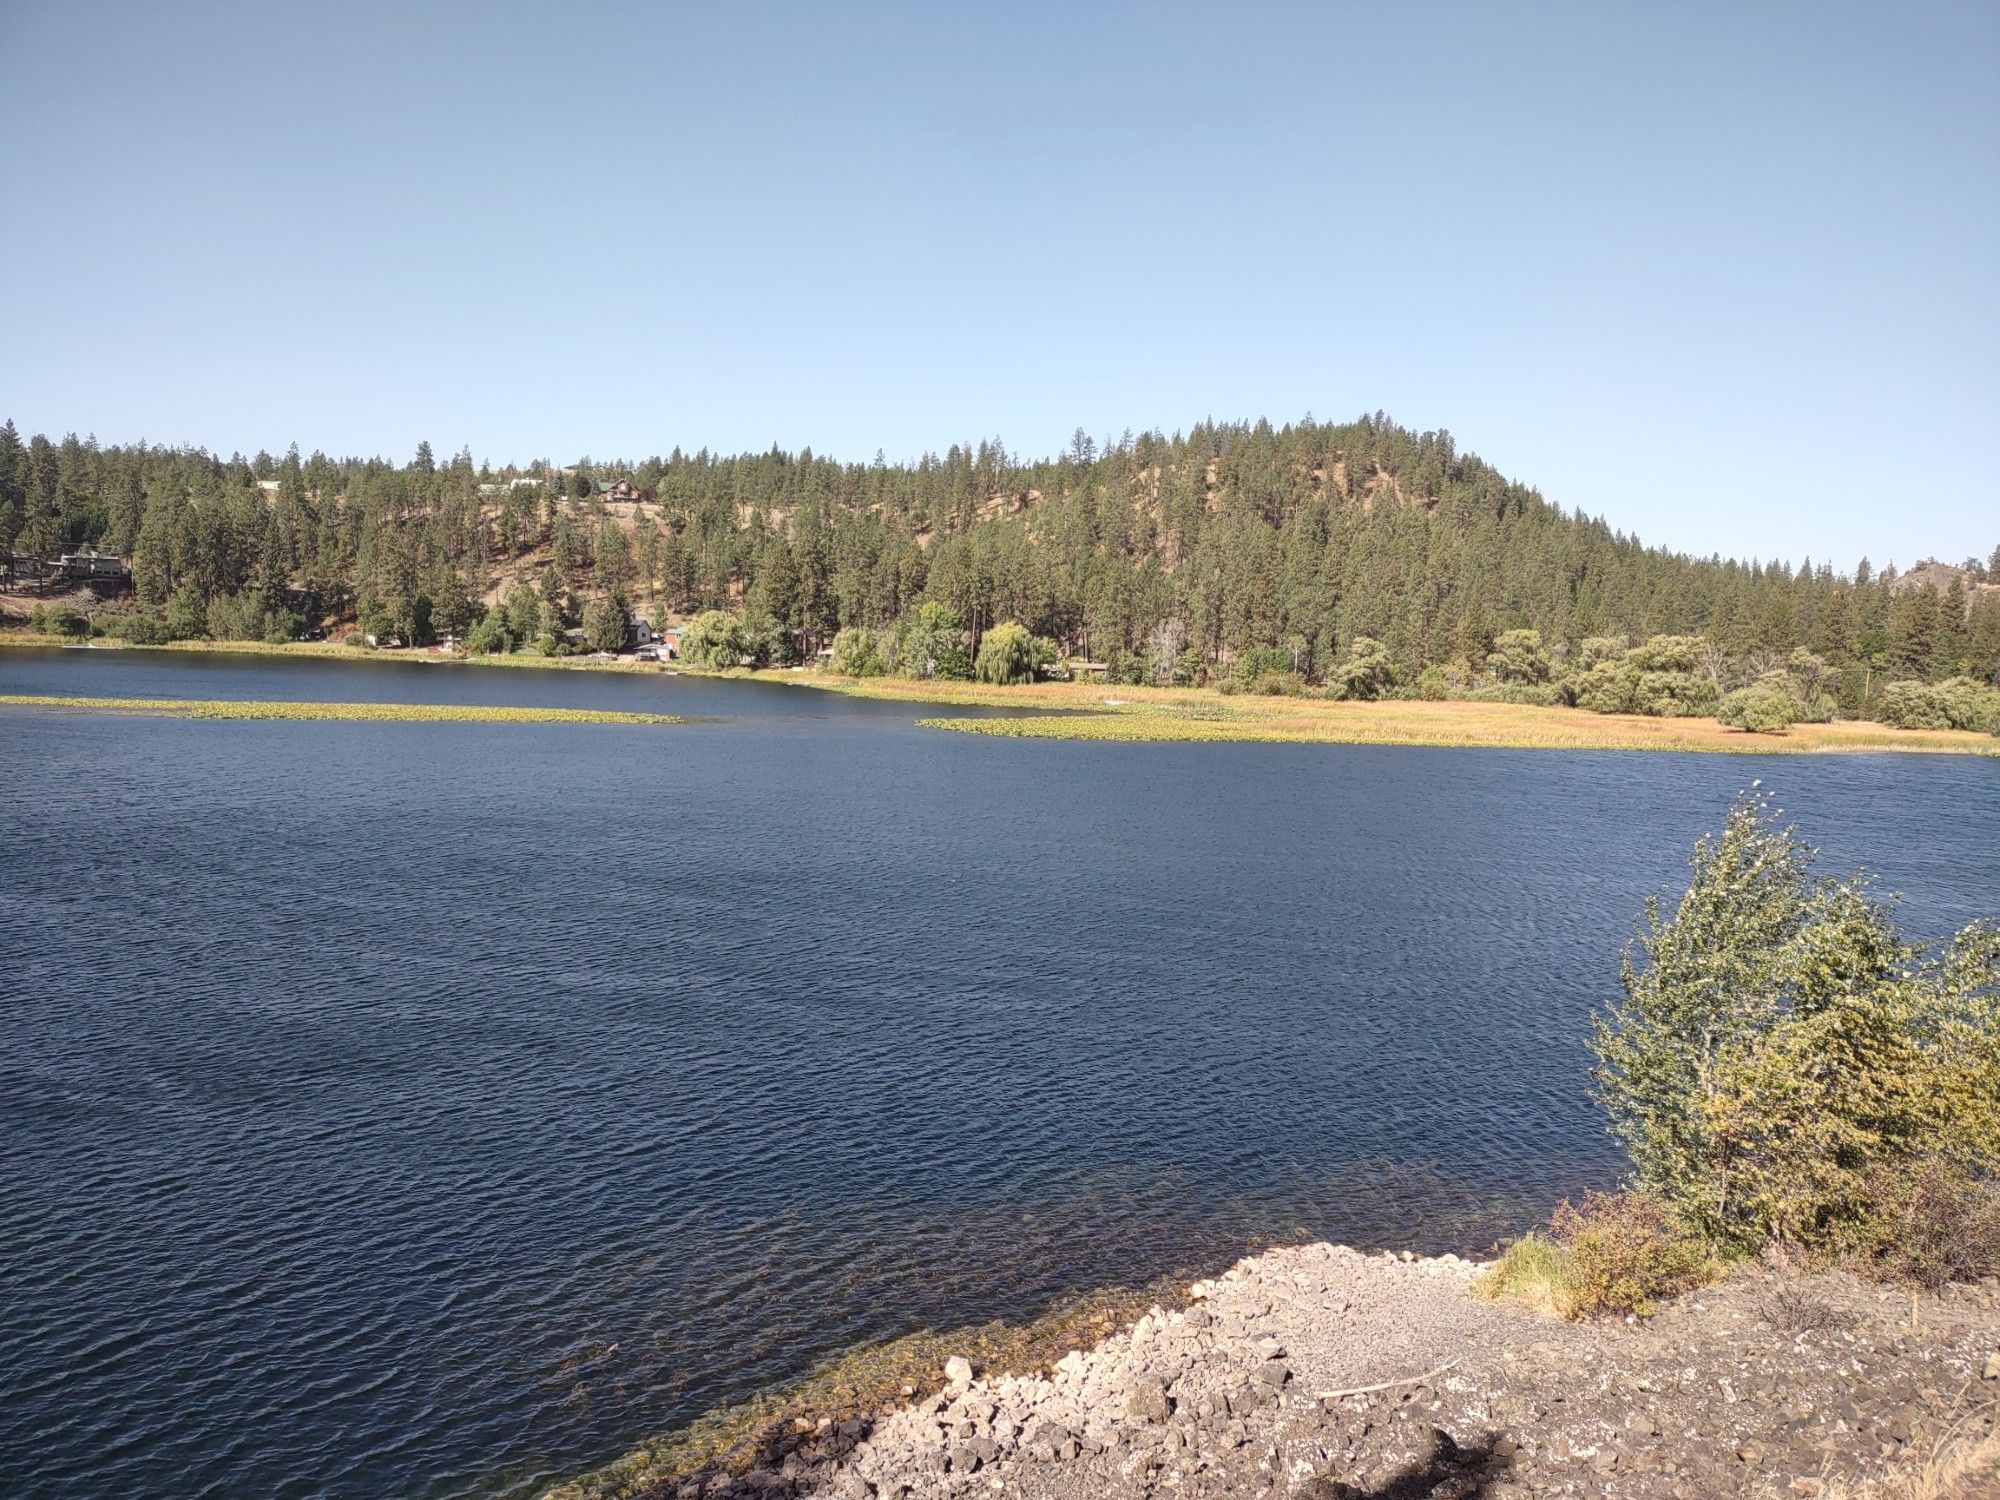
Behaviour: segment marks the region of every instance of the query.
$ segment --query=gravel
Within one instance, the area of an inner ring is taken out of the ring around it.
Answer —
[[[1312,1245],[1271,1250],[1193,1287],[1185,1310],[1155,1309],[1089,1350],[1073,1350],[1041,1373],[980,1376],[956,1359],[940,1394],[804,1436],[770,1466],[744,1475],[711,1475],[655,1490],[657,1497],[771,1495],[866,1500],[1005,1495],[1035,1500],[1117,1500],[1145,1496],[1279,1496],[1310,1500],[1556,1496],[1812,1496],[1838,1481],[1874,1479],[1921,1460],[1948,1429],[1963,1437],[1991,1433],[2000,1385],[2000,1283],[1958,1287],[1923,1301],[1914,1327],[1909,1293],[1846,1277],[1755,1267],[1669,1305],[1653,1320],[1575,1325],[1471,1295],[1476,1263]]]

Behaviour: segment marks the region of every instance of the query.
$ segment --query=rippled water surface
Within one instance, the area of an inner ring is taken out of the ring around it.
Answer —
[[[1617,956],[1645,894],[1678,880],[1690,841],[1757,775],[1839,868],[1869,865],[1927,935],[2000,910],[2000,763],[1953,757],[1788,758],[1011,741],[917,731],[918,710],[772,686],[557,672],[0,651],[0,692],[548,703],[706,715],[691,726],[206,722],[0,709],[0,1494],[43,1496],[515,1496],[864,1339],[1037,1309],[1065,1292],[1214,1262],[1255,1241],[1305,1234],[1387,1245],[1481,1246],[1617,1166],[1584,1092],[1586,1015],[1616,988]]]

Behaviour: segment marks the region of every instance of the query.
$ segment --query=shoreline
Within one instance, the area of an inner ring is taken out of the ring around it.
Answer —
[[[1711,719],[1602,715],[1581,709],[1456,700],[1383,700],[1359,702],[1228,694],[1209,688],[1112,687],[1099,683],[1045,682],[1004,687],[980,683],[837,677],[815,668],[714,670],[694,666],[513,655],[473,656],[351,647],[337,643],[179,642],[159,646],[70,640],[5,630],[0,645],[75,650],[213,654],[657,675],[667,670],[691,678],[764,682],[909,705],[1042,710],[1005,718],[923,715],[915,722],[938,731],[1004,737],[1126,743],[1266,743],[1481,749],[1602,750],[1730,754],[1828,754],[1919,753],[2000,757],[2000,737],[1958,730],[1901,730],[1863,719],[1797,726],[1781,734],[1754,734],[1728,728]]]
[[[715,1414],[542,1493],[541,1500],[655,1500],[748,1495],[904,1500],[1004,1494],[1038,1500],[1137,1500],[1143,1496],[1276,1495],[1321,1500],[1431,1494],[1510,1500],[1536,1494],[1690,1500],[1719,1495],[1899,1498],[1912,1474],[2000,1463],[2000,1282],[1949,1288],[1918,1303],[1904,1290],[1833,1273],[1747,1264],[1647,1319],[1573,1324],[1473,1293],[1479,1262],[1313,1243],[1248,1255],[1218,1276],[1163,1290],[1091,1339],[1064,1337],[1102,1326],[1102,1314],[1047,1325],[1041,1338],[998,1349],[977,1339],[995,1327],[896,1341],[930,1366],[888,1399],[828,1401],[840,1384],[823,1373],[758,1403],[736,1408],[735,1448],[698,1455],[686,1440]]]

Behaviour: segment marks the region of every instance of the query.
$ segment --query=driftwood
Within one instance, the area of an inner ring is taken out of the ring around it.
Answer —
[[[1431,1371],[1421,1374],[1394,1379],[1377,1384],[1316,1393],[1318,1398],[1323,1401],[1375,1393],[1401,1386],[1426,1382],[1454,1367],[1457,1361],[1451,1360]]]

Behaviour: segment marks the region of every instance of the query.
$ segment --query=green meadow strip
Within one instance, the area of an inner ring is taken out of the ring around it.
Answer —
[[[292,720],[362,722],[454,722],[652,725],[687,723],[680,716],[586,709],[470,705],[244,700],[195,700],[29,695],[0,695],[0,706],[69,710],[135,713],[185,718],[224,720]]]

